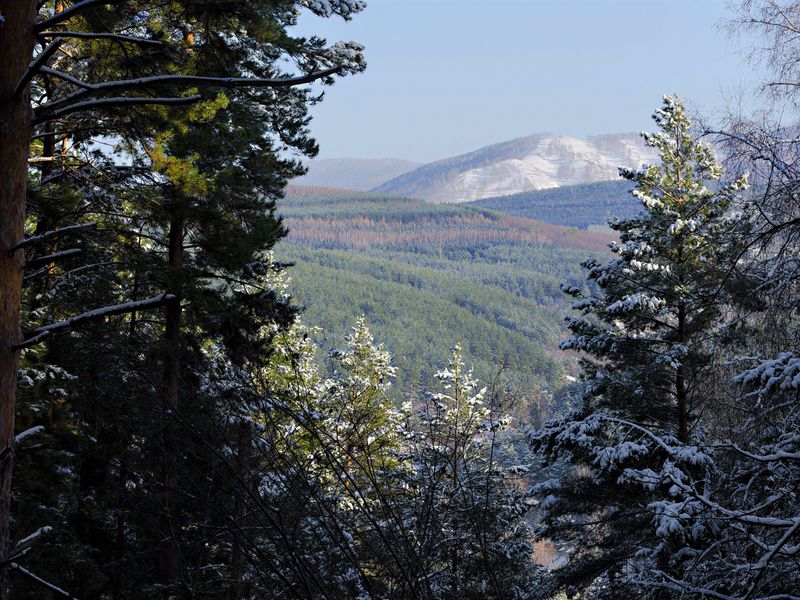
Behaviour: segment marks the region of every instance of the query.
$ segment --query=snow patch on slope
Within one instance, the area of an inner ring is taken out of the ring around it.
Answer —
[[[637,167],[657,160],[657,155],[652,149],[645,147],[637,134],[622,134],[594,136],[585,140],[569,137],[540,134],[485,148],[470,154],[423,166],[381,186],[380,191],[416,196],[435,202],[464,202],[487,197],[509,195],[522,192],[618,179],[618,167]]]

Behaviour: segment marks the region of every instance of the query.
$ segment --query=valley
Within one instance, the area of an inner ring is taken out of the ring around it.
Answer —
[[[558,350],[570,301],[558,290],[561,283],[579,284],[583,280],[579,264],[589,256],[602,256],[612,233],[599,225],[591,230],[539,221],[470,204],[434,204],[397,196],[315,187],[292,186],[279,206],[290,235],[277,249],[278,260],[296,263],[290,271],[294,298],[305,309],[302,318],[307,325],[318,327],[321,347],[331,349],[346,335],[358,316],[364,314],[377,340],[390,352],[400,374],[394,390],[399,400],[427,388],[454,344],[460,343],[481,381],[492,382],[499,374],[504,386],[519,399],[516,412],[521,418],[537,406],[543,411],[555,392],[576,372],[575,359]],[[574,205],[569,217],[579,224],[597,220],[592,196]]]

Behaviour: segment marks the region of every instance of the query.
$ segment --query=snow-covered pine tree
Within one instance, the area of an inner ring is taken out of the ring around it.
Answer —
[[[334,351],[333,356],[341,370],[336,371],[331,383],[328,407],[330,413],[329,428],[348,468],[348,476],[373,478],[377,469],[382,469],[390,459],[390,451],[395,450],[398,440],[395,430],[396,415],[389,392],[396,370],[391,364],[390,354],[374,342],[373,336],[367,326],[365,316],[360,316],[347,339],[347,348],[342,351]]]
[[[398,567],[375,560],[382,555],[376,548],[388,546],[401,525],[387,516],[385,498],[379,496],[386,491],[385,471],[398,465],[396,457],[401,439],[397,433],[397,417],[388,392],[395,372],[388,354],[376,345],[363,317],[358,320],[342,349],[331,353],[335,370],[328,375],[324,373],[313,336],[319,332],[296,321],[289,329],[265,333],[265,341],[271,348],[266,366],[254,373],[254,393],[244,405],[254,436],[249,476],[258,491],[243,498],[242,532],[250,547],[259,547],[259,552],[248,555],[252,570],[245,576],[245,587],[277,598],[294,597],[300,588],[306,598],[380,598]]]
[[[700,415],[714,393],[711,383],[716,328],[725,315],[722,294],[728,273],[740,253],[729,208],[732,199],[747,185],[745,177],[722,187],[718,182],[723,174],[710,146],[695,139],[684,105],[676,96],[665,96],[663,106],[653,114],[660,131],[644,135],[645,143],[659,151],[661,163],[634,170],[621,169],[621,175],[635,184],[634,195],[644,208],[635,218],[611,223],[621,240],[610,245],[616,257],[608,262],[586,261],[588,292],[566,285],[563,290],[577,299],[574,307],[581,315],[567,320],[572,334],[561,348],[581,352],[585,392],[581,409],[575,414],[549,424],[531,436],[533,444],[550,459],[555,477],[535,488],[541,502],[543,534],[558,541],[570,557],[566,565],[554,574],[560,585],[619,595],[620,575],[645,541],[657,537],[660,524],[653,501],[666,491],[654,483],[649,492],[626,476],[652,469],[659,472],[666,461],[682,462],[665,451],[664,439],[670,447],[684,447],[702,434]],[[702,468],[700,455],[689,452],[683,458],[690,468]]]
[[[400,597],[420,597],[444,600],[491,598],[524,599],[537,597],[538,586],[537,575],[531,564],[532,534],[523,517],[528,508],[518,482],[519,472],[508,465],[503,456],[503,433],[511,419],[489,406],[486,400],[487,388],[481,388],[471,369],[465,365],[460,346],[455,346],[447,367],[435,374],[442,391],[429,393],[424,405],[416,411],[406,404],[407,419],[402,432],[407,440],[408,469],[402,478],[406,499],[398,505],[415,546],[415,563],[409,566],[417,587]]]

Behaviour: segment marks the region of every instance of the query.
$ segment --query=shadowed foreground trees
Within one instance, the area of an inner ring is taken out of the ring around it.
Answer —
[[[282,233],[271,212],[271,203],[285,184],[285,178],[300,171],[297,164],[277,159],[277,150],[291,148],[312,155],[317,149],[307,135],[306,107],[317,98],[303,85],[364,67],[357,43],[327,46],[323,40],[291,37],[286,28],[295,23],[306,2],[176,2],[168,3],[86,0],[76,2],[0,3],[0,597],[7,597],[8,557],[22,550],[11,550],[11,503],[18,353],[80,324],[86,334],[94,327],[86,324],[114,317],[109,323],[135,337],[147,328],[142,343],[153,346],[162,326],[143,312],[166,305],[165,387],[148,393],[165,394],[164,415],[173,414],[180,376],[176,367],[181,350],[181,307],[189,292],[179,281],[187,269],[203,270],[208,279],[227,271],[232,277],[257,255],[270,247]],[[201,165],[191,156],[203,147],[199,129],[179,148],[157,137],[154,125],[183,118],[168,108],[216,99],[220,89],[226,89],[228,104],[200,125],[213,136],[218,150]],[[217,295],[217,310],[208,302],[202,317],[215,322],[215,332],[236,346],[234,338],[247,328],[241,318],[233,329],[220,316],[220,300],[243,308],[225,314],[233,320],[248,310],[263,317],[277,306],[245,280]],[[357,1],[313,2],[307,8],[323,16],[347,17],[364,7]],[[187,200],[154,210],[157,197],[172,197],[177,189],[184,196],[187,174],[212,182]],[[120,375],[126,370],[121,363],[134,357],[117,352],[121,341],[108,339],[104,326],[88,346],[98,342],[106,356],[116,356]],[[163,159],[184,165],[170,172],[156,164],[130,164],[129,156],[160,149]],[[30,352],[35,370],[68,351],[59,341]],[[202,222],[217,232],[217,239],[197,235],[187,210],[202,214]],[[76,236],[75,225],[100,224],[96,237]],[[107,363],[93,360],[94,381],[115,369]],[[101,150],[101,144],[127,146],[129,157]],[[159,244],[169,249],[167,268],[158,265]],[[230,247],[238,233],[248,232],[247,242]],[[83,253],[91,262],[78,268],[73,259]],[[81,414],[97,412],[83,396]],[[286,72],[283,60],[291,59],[299,72]],[[29,295],[23,306],[23,266]],[[194,300],[201,304],[203,295],[196,287]],[[247,120],[249,143],[240,124]],[[144,363],[123,365],[134,372]],[[173,562],[175,552],[167,553],[167,565]],[[73,247],[61,246],[72,235]],[[92,495],[82,486],[81,499]],[[175,580],[175,568],[164,579]],[[80,306],[81,299],[98,303]]]

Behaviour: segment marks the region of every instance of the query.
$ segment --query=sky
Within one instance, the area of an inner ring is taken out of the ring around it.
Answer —
[[[678,93],[693,110],[711,116],[750,101],[760,75],[745,59],[745,42],[731,38],[720,25],[732,15],[725,0],[367,0],[367,9],[348,22],[303,14],[296,31],[305,35],[315,34],[332,41],[353,40],[365,45],[368,68],[364,73],[340,79],[327,89],[323,102],[312,109],[311,131],[320,145],[320,157],[395,158],[426,162],[464,153],[485,145],[540,132],[581,137],[602,133],[638,132],[652,129],[651,115],[665,93]]]

